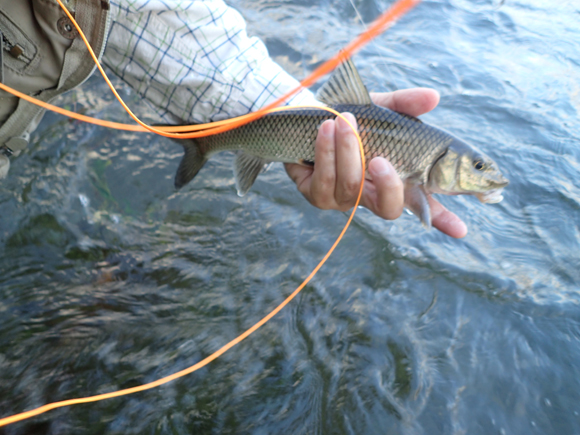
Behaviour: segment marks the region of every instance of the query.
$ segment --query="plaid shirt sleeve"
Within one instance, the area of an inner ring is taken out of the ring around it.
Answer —
[[[298,82],[269,57],[265,45],[257,38],[247,36],[244,18],[221,0],[111,0],[112,24],[103,61],[110,69],[153,105],[164,120],[170,123],[190,122],[201,123],[234,117],[256,110],[297,86]],[[291,100],[290,104],[320,105],[309,90],[303,90]]]

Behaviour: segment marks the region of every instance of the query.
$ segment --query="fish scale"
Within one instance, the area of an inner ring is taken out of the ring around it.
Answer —
[[[331,108],[340,112],[350,112],[355,116],[367,161],[377,156],[383,156],[389,160],[403,179],[421,174],[442,154],[453,139],[449,134],[423,123],[418,119],[376,106],[337,105]],[[202,153],[210,156],[217,152],[229,150],[240,150],[268,161],[278,161],[288,163],[315,162],[315,141],[319,127],[324,121],[335,117],[332,113],[319,109],[301,109],[269,114],[237,129],[199,139],[196,141]]]

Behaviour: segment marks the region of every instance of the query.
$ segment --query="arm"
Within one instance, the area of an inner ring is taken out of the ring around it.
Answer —
[[[323,209],[334,209],[346,211],[354,205],[360,188],[361,172],[360,154],[357,140],[352,131],[341,119],[335,121],[326,121],[320,129],[317,139],[315,160],[317,164],[314,168],[291,164],[286,165],[287,172],[297,185],[300,192],[314,205]],[[387,219],[397,219],[402,212],[404,200],[403,185],[392,165],[383,157],[377,157],[368,163],[372,181],[365,181],[361,204],[380,217]],[[374,103],[402,113],[417,116],[432,110],[439,102],[439,94],[431,89],[418,88],[387,93],[371,94]],[[462,238],[467,234],[467,227],[459,218],[430,196],[429,201],[431,209],[433,226],[451,237]],[[350,121],[356,125],[354,118],[351,114],[346,114]]]
[[[269,57],[266,47],[258,38],[247,36],[245,21],[237,11],[229,7],[221,0],[166,0],[162,2],[147,0],[111,0],[112,25],[103,59],[105,64],[153,106],[165,122],[174,124],[201,123],[230,118],[248,113],[266,105],[299,85],[298,81],[287,73]],[[292,99],[288,104],[311,104],[320,105],[308,90],[304,90]]]

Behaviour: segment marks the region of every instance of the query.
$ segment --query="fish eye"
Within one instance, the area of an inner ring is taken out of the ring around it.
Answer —
[[[476,170],[480,171],[484,169],[485,165],[483,161],[479,159],[473,161],[473,166]]]

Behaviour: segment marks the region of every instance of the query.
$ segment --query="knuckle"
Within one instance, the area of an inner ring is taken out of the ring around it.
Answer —
[[[359,150],[358,141],[356,136],[352,130],[349,130],[340,136],[340,140],[338,141],[337,146],[338,146],[350,154],[354,160],[359,156]]]
[[[335,148],[333,143],[331,144],[321,142],[316,145],[317,148],[316,151],[323,159],[334,159],[335,153]]]
[[[337,190],[337,202],[341,203],[345,203],[347,202],[351,203],[356,200],[360,189],[360,180],[346,180],[342,182]]]
[[[320,175],[318,179],[317,180],[318,186],[318,190],[326,192],[328,191],[330,192],[334,191],[335,184],[336,182],[336,178],[334,174],[332,173],[323,173],[325,174]]]
[[[342,187],[346,195],[350,197],[355,197],[358,195],[360,188],[360,180],[356,179],[355,180],[351,180],[345,181]]]

